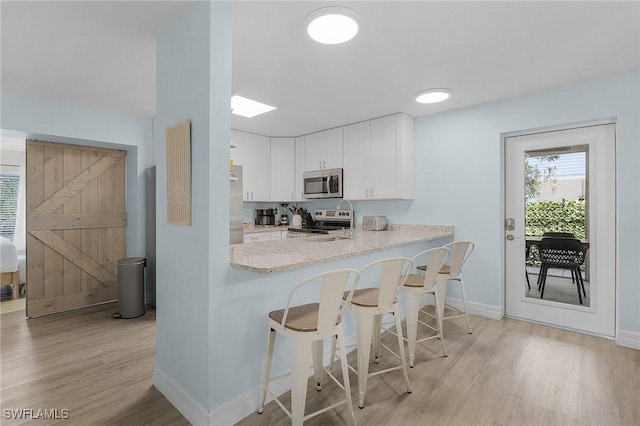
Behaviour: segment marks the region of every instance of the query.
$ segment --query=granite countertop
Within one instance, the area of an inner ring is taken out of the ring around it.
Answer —
[[[426,225],[392,225],[389,230],[381,231],[367,231],[357,230],[354,239],[343,238],[343,231],[336,231],[328,234],[314,235],[302,238],[293,238],[277,241],[260,242],[248,244],[238,244],[230,246],[230,259],[232,267],[260,273],[274,273],[364,254],[409,244],[413,244],[453,236],[454,226]]]

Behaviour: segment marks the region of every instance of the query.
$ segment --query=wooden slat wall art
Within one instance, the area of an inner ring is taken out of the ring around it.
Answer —
[[[27,316],[34,317],[117,299],[117,260],[126,256],[125,165],[125,151],[27,140],[26,195],[27,203]]]
[[[186,119],[166,129],[167,180],[167,222],[170,224],[191,226],[191,157],[190,120]]]

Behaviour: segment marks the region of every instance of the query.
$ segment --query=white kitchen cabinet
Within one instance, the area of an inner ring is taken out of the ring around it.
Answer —
[[[343,152],[343,198],[348,199],[366,199],[370,186],[369,180],[371,126],[369,121],[349,125],[344,127],[343,132],[344,139]]]
[[[271,148],[270,138],[231,129],[231,143],[237,147],[232,150],[231,154],[235,164],[243,166],[243,201],[271,201],[271,167],[270,162],[271,156],[270,152]]]
[[[344,198],[357,200],[368,199],[413,199],[415,190],[414,181],[414,127],[413,118],[405,114],[398,114],[344,127]]]
[[[294,182],[294,201],[304,201],[303,173],[306,169],[305,144],[305,136],[295,138]]]
[[[331,129],[311,134],[305,136],[305,170],[309,171],[322,169],[343,168],[343,127]]]
[[[271,201],[284,202],[294,201],[295,185],[295,142],[294,138],[271,138],[270,169],[270,182],[271,188],[270,197]]]

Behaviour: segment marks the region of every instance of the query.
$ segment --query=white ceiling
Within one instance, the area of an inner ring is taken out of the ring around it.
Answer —
[[[306,36],[302,21],[309,12],[333,2],[289,1],[238,1],[233,3],[233,59],[232,92],[277,106],[278,110],[250,119],[233,116],[232,127],[270,136],[295,136],[398,112],[418,116],[482,103],[552,87],[633,71],[640,69],[640,1],[614,2],[571,1],[567,2],[428,2],[381,1],[340,3],[358,12],[363,24],[357,37],[344,45],[330,46],[315,43]],[[34,95],[153,117],[155,109],[155,36],[172,20],[190,6],[189,2],[146,1],[10,2],[1,1],[2,22],[2,89],[11,89]],[[419,105],[412,100],[417,91],[437,87],[453,89],[453,98],[439,105]]]

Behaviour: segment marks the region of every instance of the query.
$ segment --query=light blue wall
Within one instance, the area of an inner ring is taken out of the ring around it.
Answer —
[[[640,82],[640,73],[627,74],[538,92],[501,101],[415,119],[416,185],[416,200],[406,214],[412,218],[424,212],[429,223],[450,223],[455,225],[456,238],[473,240],[478,245],[465,270],[468,282],[467,297],[473,301],[496,306],[500,306],[503,286],[501,256],[503,246],[501,176],[501,133],[617,116],[617,155],[619,250],[619,329],[632,332],[640,332],[640,220],[640,174],[638,165],[640,158]]]
[[[218,326],[211,318],[214,307],[214,288],[220,283],[216,280],[228,270],[229,218],[229,191],[228,168],[230,141],[231,23],[230,4],[221,2],[195,2],[191,8],[160,36],[157,46],[157,115],[154,121],[154,151],[156,155],[157,179],[157,367],[205,409],[210,406],[210,387],[215,384],[218,373],[211,363],[210,353],[219,343],[212,338],[214,328]],[[191,120],[192,204],[192,226],[167,225],[165,128],[187,118]]]
[[[95,108],[38,98],[6,90],[0,92],[0,128],[5,135],[56,142],[127,150],[127,165],[126,169],[127,181],[127,227],[126,231],[128,256],[145,256],[144,223],[145,212],[144,197],[144,169],[152,164],[151,145],[151,119],[119,114]]]

